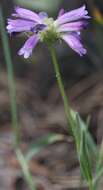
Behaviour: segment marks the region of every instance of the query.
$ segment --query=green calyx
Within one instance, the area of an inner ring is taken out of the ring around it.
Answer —
[[[40,36],[41,41],[46,43],[46,44],[50,45],[56,42],[60,37],[58,31],[57,33],[57,28],[54,24],[54,22],[53,18],[47,18],[44,20],[44,24],[48,25],[47,26],[45,30],[40,32],[39,34]]]

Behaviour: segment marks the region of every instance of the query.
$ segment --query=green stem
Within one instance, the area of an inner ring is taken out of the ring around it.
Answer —
[[[27,182],[30,189],[31,190],[36,190],[36,188],[33,182],[33,179],[28,167],[27,161],[26,161],[24,156],[20,150],[18,150],[20,149],[16,150],[16,154],[22,169],[26,182]]]
[[[16,98],[16,92],[14,78],[13,69],[10,53],[10,49],[7,36],[6,34],[4,21],[1,7],[0,9],[0,28],[2,40],[3,47],[4,51],[4,55],[7,67],[8,78],[9,90],[10,97],[11,113],[12,121],[12,125],[14,132],[14,146],[17,147],[19,142],[19,133],[17,113]]]
[[[57,61],[55,49],[53,47],[49,47],[50,52],[51,54],[52,60],[54,67],[55,72],[57,80],[57,81],[61,95],[63,100],[65,112],[69,123],[71,127],[70,129],[73,130],[75,122],[74,124],[74,120],[72,116],[72,112],[73,112],[70,107],[69,104],[69,102],[65,92],[64,86],[62,80],[62,78],[60,72],[59,66]]]
[[[90,181],[89,184],[89,190],[95,190],[94,186],[93,185],[93,181]]]

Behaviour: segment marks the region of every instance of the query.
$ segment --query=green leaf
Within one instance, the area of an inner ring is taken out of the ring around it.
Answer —
[[[98,151],[98,149],[93,139],[88,130],[88,127],[83,121],[80,117],[78,113],[77,115],[77,120],[79,129],[78,130],[80,129],[80,131],[83,130],[85,134],[85,141],[86,141],[89,148],[90,154],[90,155],[95,157],[95,159],[97,159]]]
[[[39,140],[38,141],[38,142],[31,144],[29,148],[28,147],[29,150],[26,155],[26,159],[28,162],[31,158],[32,159],[33,156],[38,153],[44,148],[48,145],[49,145],[58,141],[62,140],[63,139],[63,135],[54,134],[51,134],[47,135],[48,136],[42,138]]]
[[[101,177],[103,174],[103,139],[102,141],[99,152],[97,160],[95,174],[96,174],[94,179],[94,183],[97,187],[99,182],[101,178]]]

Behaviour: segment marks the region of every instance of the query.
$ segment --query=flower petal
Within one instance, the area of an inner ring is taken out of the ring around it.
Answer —
[[[58,18],[64,14],[65,12],[65,11],[62,7],[62,10],[61,8],[58,14]]]
[[[80,41],[80,36],[76,33],[72,33],[70,34],[66,34],[62,36],[62,39],[76,52],[81,56],[86,54],[87,51],[86,50],[83,46]]]
[[[68,12],[59,17],[55,22],[60,25],[65,23],[68,22],[74,21],[85,18],[88,19],[86,18],[90,18],[88,15],[88,11],[86,9],[85,5],[79,8]]]
[[[36,35],[34,35],[30,37],[25,43],[23,47],[19,50],[18,54],[20,55],[24,55],[25,60],[27,58],[32,54],[33,49],[33,47],[34,49],[37,44],[39,40],[39,37]]]
[[[39,15],[34,12],[24,8],[18,7],[16,7],[15,10],[16,13],[12,14],[12,16],[13,16],[25,19],[37,22],[37,23],[41,23],[41,19],[40,19]]]
[[[87,24],[89,23],[85,21],[77,21],[75,22],[67,23],[59,26],[59,27],[58,31],[61,32],[68,32],[75,31],[79,31],[86,28]]]
[[[31,21],[20,19],[12,20],[14,19],[8,19],[8,23],[7,27],[6,27],[9,33],[16,32],[17,32],[31,31],[32,28],[35,27],[35,23],[32,21]]]

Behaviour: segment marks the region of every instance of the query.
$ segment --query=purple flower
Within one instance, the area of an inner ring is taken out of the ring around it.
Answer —
[[[24,58],[28,58],[32,53],[33,47],[34,49],[39,40],[39,37],[38,36],[34,34],[34,35],[31,36],[25,43],[23,47],[19,50],[18,54],[20,55],[24,55]]]
[[[56,40],[61,39],[65,41],[71,48],[81,56],[85,54],[86,54],[86,50],[82,45],[80,36],[81,30],[85,29],[87,25],[87,19],[90,18],[86,9],[85,5],[79,8],[65,13],[64,9],[61,9],[56,20],[53,20],[53,18],[48,18],[48,14],[44,12],[36,13],[26,9],[18,7],[15,8],[15,12],[11,15],[16,19],[8,19],[8,23],[7,27],[8,33],[20,33],[24,32],[28,34],[28,38],[23,47],[19,50],[18,54],[20,55],[24,55],[24,58],[28,58],[32,53],[33,50],[39,41],[43,41],[47,43],[48,44],[52,43]]]

